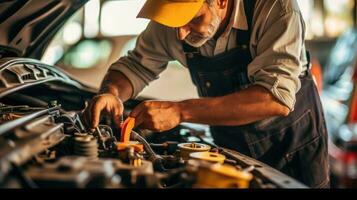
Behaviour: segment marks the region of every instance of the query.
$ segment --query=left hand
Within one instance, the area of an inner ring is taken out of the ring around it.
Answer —
[[[181,123],[181,113],[180,108],[177,102],[161,101],[147,101],[143,102],[133,109],[129,116],[135,118],[135,127],[140,126],[141,128],[148,129],[154,131],[161,132],[172,129]]]

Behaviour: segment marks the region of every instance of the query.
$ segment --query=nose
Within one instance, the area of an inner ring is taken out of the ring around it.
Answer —
[[[180,40],[184,40],[187,36],[188,35],[189,35],[191,31],[188,25],[184,25],[186,26],[179,27],[178,30],[178,37]]]

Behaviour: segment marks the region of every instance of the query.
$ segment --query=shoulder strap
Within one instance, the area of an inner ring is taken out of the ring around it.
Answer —
[[[252,25],[254,13],[255,3],[256,5],[256,0],[245,0],[243,1],[244,3],[244,7],[247,20],[249,30],[252,30]]]
[[[248,26],[248,30],[238,30],[237,37],[237,44],[240,45],[249,45],[252,31],[252,27],[255,4],[256,4],[256,0],[245,0],[243,1],[245,13]]]

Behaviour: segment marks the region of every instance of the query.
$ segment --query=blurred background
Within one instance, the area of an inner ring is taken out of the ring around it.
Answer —
[[[357,0],[298,0],[307,27],[306,36],[306,45],[312,56],[313,72],[315,80],[321,95],[330,138],[329,149],[331,164],[332,187],[357,187],[357,76],[356,67],[357,45]],[[43,62],[61,67],[71,75],[86,84],[93,87],[98,88],[109,66],[121,56],[125,55],[127,51],[134,48],[137,35],[141,33],[148,24],[148,20],[136,19],[136,15],[146,0],[91,0],[72,17],[58,33],[47,49],[42,59]],[[149,98],[168,100],[179,100],[198,97],[196,90],[191,81],[188,71],[177,62],[171,62],[160,78],[149,85],[140,95]]]

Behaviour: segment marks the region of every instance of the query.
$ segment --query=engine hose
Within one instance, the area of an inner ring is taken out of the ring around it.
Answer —
[[[133,130],[131,136],[133,140],[136,140],[142,143],[146,152],[148,153],[149,157],[148,159],[153,162],[154,161],[158,159],[161,159],[162,161],[163,158],[155,153],[148,142],[138,133],[134,131]]]
[[[11,163],[12,169],[14,174],[17,175],[24,188],[30,189],[34,189],[38,188],[38,187],[33,180],[32,180],[24,173],[22,169],[15,164],[13,163]]]
[[[131,138],[132,140],[136,140],[142,143],[146,152],[147,152],[149,156],[148,160],[150,160],[153,164],[155,169],[162,172],[165,172],[170,171],[163,166],[163,161],[164,159],[159,155],[155,153],[148,142],[138,133],[134,131],[132,131]]]

